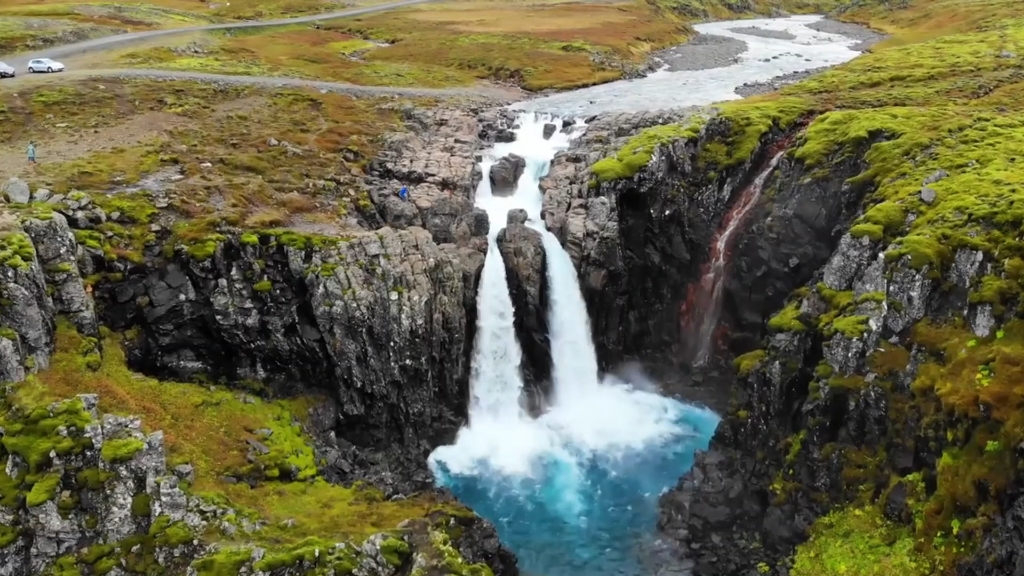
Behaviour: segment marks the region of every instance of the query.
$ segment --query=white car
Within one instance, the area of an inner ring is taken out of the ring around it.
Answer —
[[[15,69],[3,62],[0,62],[0,78],[11,77],[15,77],[16,73]]]
[[[64,71],[65,65],[61,63],[48,58],[32,59],[28,64],[28,73],[37,73],[46,72],[48,73]]]

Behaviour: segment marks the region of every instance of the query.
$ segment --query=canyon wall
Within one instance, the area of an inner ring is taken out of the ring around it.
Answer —
[[[284,229],[207,235],[185,243],[161,225],[134,222],[83,192],[51,203],[38,191],[4,207],[0,275],[0,378],[8,384],[1,406],[0,575],[25,576],[76,567],[83,574],[194,573],[306,574],[321,571],[382,575],[403,573],[518,574],[515,558],[500,543],[492,526],[433,487],[423,459],[434,446],[448,441],[465,421],[471,351],[475,328],[475,293],[488,231],[487,216],[470,208],[473,154],[500,130],[501,117],[462,110],[432,112],[420,127],[414,109],[406,119],[416,130],[394,136],[366,179],[375,186],[359,217],[368,229],[331,237]],[[137,226],[146,243],[131,255],[112,246],[109,222]],[[387,193],[398,181],[412,187],[416,196],[408,204]],[[3,186],[10,192],[31,187],[14,179]],[[161,424],[170,426],[170,447],[166,449]],[[306,514],[329,523],[312,527]]]

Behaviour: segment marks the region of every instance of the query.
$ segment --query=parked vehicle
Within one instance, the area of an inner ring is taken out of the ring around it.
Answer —
[[[11,77],[15,77],[16,73],[14,68],[1,61],[0,62],[0,78]]]
[[[66,70],[64,64],[48,58],[41,58],[31,60],[28,65],[28,73],[40,73],[44,72],[48,73],[59,72]]]

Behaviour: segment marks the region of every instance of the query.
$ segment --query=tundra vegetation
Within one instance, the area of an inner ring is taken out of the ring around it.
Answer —
[[[922,272],[943,292],[953,289],[948,281],[958,251],[978,251],[987,265],[966,298],[971,305],[990,305],[996,324],[987,336],[976,336],[962,315],[921,319],[899,343],[881,342],[863,369],[843,376],[825,362],[818,366],[808,390],[808,403],[836,393],[853,399],[870,387],[886,393],[888,435],[879,446],[859,449],[853,441],[837,441],[806,457],[811,466],[825,466],[829,454],[841,454],[843,493],[810,494],[833,509],[817,521],[789,565],[789,574],[833,576],[950,574],[981,545],[1020,477],[1020,453],[1013,449],[1024,440],[1019,367],[1024,361],[1021,296],[1024,173],[1016,167],[1024,154],[1024,105],[1018,95],[1024,88],[1024,15],[1013,1],[909,1],[898,6],[858,3],[842,17],[883,30],[891,36],[860,58],[769,94],[718,106],[718,120],[732,127],[727,137],[702,144],[701,160],[709,180],[781,131],[799,133],[787,157],[804,165],[811,179],[829,177],[829,167],[850,157],[862,158],[866,169],[847,183],[868,190],[860,215],[848,233],[880,247],[888,264]],[[872,329],[866,309],[883,304],[898,311],[903,303],[887,301],[887,294],[832,290],[822,283],[801,289],[766,325],[771,333],[811,334],[819,340],[864,338]],[[596,186],[615,179],[640,177],[656,145],[696,136],[691,125],[652,127],[592,167]],[[805,430],[799,430],[778,444],[785,463],[771,488],[780,502],[814,490],[798,482]],[[904,446],[908,422],[918,422],[914,430],[937,456],[935,464],[907,475],[897,473],[889,453]],[[742,378],[773,360],[771,352],[757,350],[738,357],[735,364]],[[909,516],[898,522],[883,513],[890,491],[905,493]],[[907,391],[896,384],[901,374],[909,368],[912,349],[923,356]],[[812,314],[800,305],[810,296],[824,303],[825,313]],[[740,426],[750,417],[751,406],[738,406],[730,418]]]

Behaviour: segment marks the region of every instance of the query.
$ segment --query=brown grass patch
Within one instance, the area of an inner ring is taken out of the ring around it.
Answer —
[[[284,195],[281,199],[281,203],[285,211],[290,214],[297,214],[311,212],[316,209],[316,203],[312,198],[296,192],[292,192]]]
[[[165,47],[130,52],[121,61],[136,66],[255,75],[285,75],[375,85],[441,87],[467,85],[478,79],[509,81],[533,90],[573,88],[621,78],[623,68],[643,62],[652,50],[682,42],[691,31],[679,17],[655,3],[502,5],[475,2],[442,4],[326,23],[319,30],[303,25],[219,35],[220,41],[208,54],[182,56]]]

